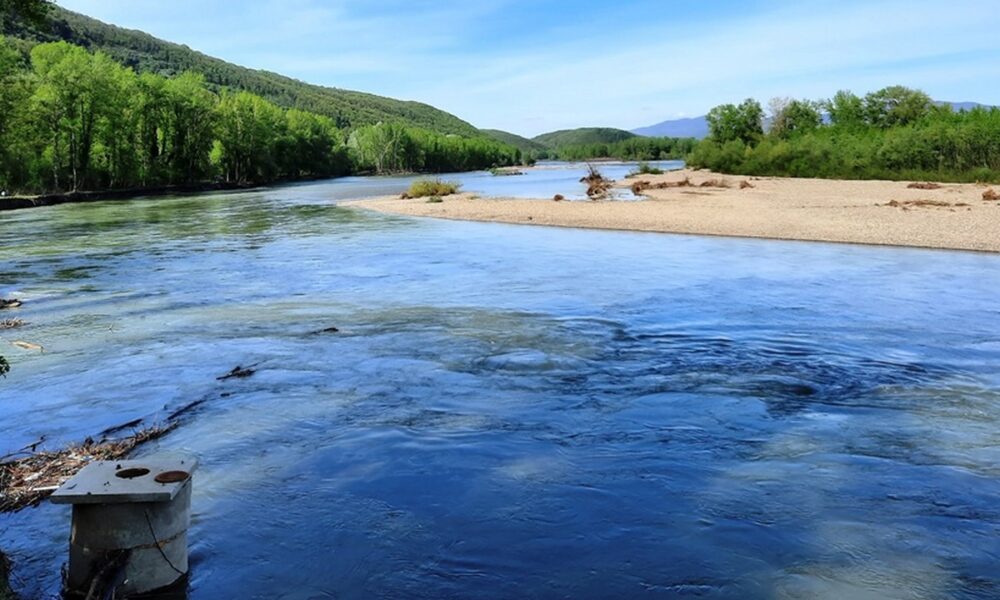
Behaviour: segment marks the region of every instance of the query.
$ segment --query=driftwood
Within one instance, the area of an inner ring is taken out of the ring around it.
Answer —
[[[22,327],[26,324],[23,320],[15,318],[10,318],[6,319],[0,319],[0,330],[11,329]]]
[[[0,513],[15,512],[38,504],[90,462],[97,460],[119,460],[125,458],[139,445],[162,437],[178,426],[175,422],[144,429],[124,438],[95,440],[89,438],[81,444],[55,451],[33,452],[38,443],[25,448],[33,451],[29,456],[0,463]],[[120,430],[124,425],[110,430]]]
[[[907,186],[908,189],[929,190],[935,190],[943,188],[940,184],[928,182],[915,182],[917,183],[912,183]]]
[[[984,201],[1000,201],[1000,193],[997,193],[994,189],[989,189],[983,193],[982,197]]]
[[[252,365],[249,367],[236,366],[226,374],[217,378],[218,381],[224,381],[232,379],[240,379],[249,378],[257,372],[254,368],[257,365]]]

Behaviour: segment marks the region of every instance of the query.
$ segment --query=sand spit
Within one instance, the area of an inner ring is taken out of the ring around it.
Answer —
[[[1000,202],[990,199],[991,186],[972,184],[909,185],[922,182],[860,181],[777,178],[751,178],[687,170],[660,175],[642,176],[617,182],[617,186],[637,189],[646,199],[639,201],[567,201],[483,198],[468,194],[449,196],[440,203],[428,203],[422,199],[403,200],[392,197],[345,202],[341,204],[393,214],[463,220],[585,228],[902,246],[1000,252]]]

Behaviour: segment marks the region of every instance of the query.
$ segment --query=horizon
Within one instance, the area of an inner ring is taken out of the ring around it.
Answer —
[[[58,0],[60,6],[124,28],[137,29],[241,66],[271,71],[313,84],[426,103],[447,111],[483,129],[499,129],[530,138],[551,131],[584,127],[611,127],[632,130],[667,120],[700,117],[716,105],[752,97],[764,102],[774,97],[826,98],[843,88],[861,94],[895,84],[921,89],[940,101],[1000,104],[1000,84],[992,83],[1000,72],[1000,51],[990,43],[997,19],[992,3],[982,0],[963,0],[942,15],[931,2],[818,2],[804,8],[789,2],[745,4],[727,0],[710,8],[683,2],[666,11],[650,0],[636,0],[610,7],[594,0],[579,2],[571,15],[555,2],[529,3],[522,0],[495,0],[470,6],[459,3],[390,2],[375,8],[360,1],[295,0],[291,5],[270,0],[249,0],[236,12],[229,0],[202,3],[186,0],[168,4],[129,0]],[[669,70],[678,58],[685,60],[683,72]],[[614,36],[593,36],[593,23]]]

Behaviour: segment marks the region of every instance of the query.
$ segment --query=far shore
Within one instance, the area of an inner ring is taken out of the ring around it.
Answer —
[[[446,196],[441,203],[429,203],[424,199],[404,199],[389,197],[342,202],[341,206],[363,208],[391,214],[461,220],[582,228],[914,247],[991,252],[1000,252],[1000,202],[984,200],[984,194],[991,186],[975,184],[937,184],[920,189],[909,188],[909,182],[766,178],[721,175],[703,171],[683,170],[660,175],[643,175],[615,183],[620,187],[630,187],[639,181],[647,185],[639,201],[556,201],[548,199],[481,198],[470,193]]]
[[[253,189],[258,186],[247,184],[213,183],[196,184],[117,190],[64,192],[26,196],[10,196],[0,197],[0,212],[6,211],[74,203],[81,203],[114,200],[127,200],[145,197],[157,197],[175,195],[197,194],[214,191],[241,191]]]

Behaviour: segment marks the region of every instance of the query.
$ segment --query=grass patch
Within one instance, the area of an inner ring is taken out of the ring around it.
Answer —
[[[636,169],[629,173],[627,177],[634,177],[644,175],[660,175],[665,174],[663,170],[653,166],[646,162],[640,162]]]
[[[432,204],[443,203],[443,199],[441,197],[437,196],[433,196],[426,201],[426,203]]]
[[[447,182],[440,179],[421,179],[413,182],[408,191],[403,197],[408,198],[441,197],[458,193],[461,186],[455,182]]]

